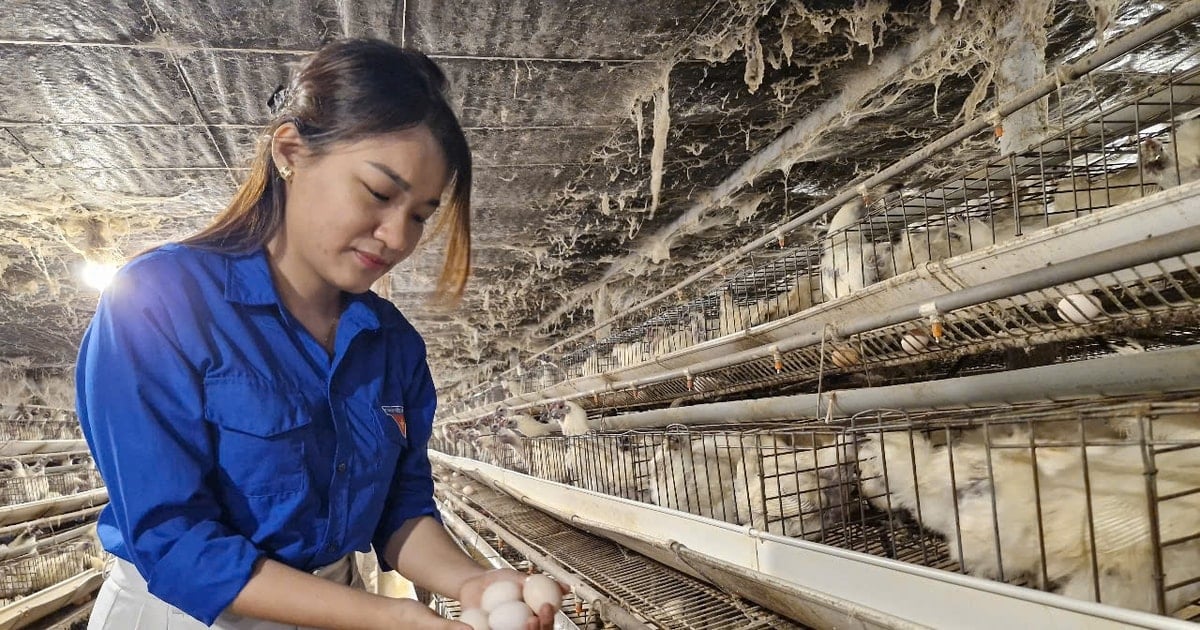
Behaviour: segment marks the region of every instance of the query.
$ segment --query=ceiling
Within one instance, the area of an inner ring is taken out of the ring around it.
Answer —
[[[473,278],[465,302],[457,311],[438,310],[427,301],[441,257],[436,240],[396,269],[382,292],[397,303],[428,339],[435,376],[444,388],[472,381],[624,309],[829,197],[854,178],[882,168],[995,104],[996,94],[1042,77],[1045,68],[1094,47],[1098,21],[1110,37],[1179,2],[1032,1],[1019,3],[793,2],[770,0],[503,0],[297,0],[249,3],[232,0],[110,0],[90,2],[7,0],[0,24],[0,361],[21,369],[68,369],[97,297],[77,279],[84,258],[121,260],[157,243],[179,238],[205,225],[233,194],[267,115],[266,100],[296,62],[324,41],[348,35],[380,37],[427,52],[445,69],[475,157]],[[1002,66],[1016,42],[1032,42],[1045,60],[1013,78]],[[926,166],[923,177],[945,173],[995,147],[982,144]]]

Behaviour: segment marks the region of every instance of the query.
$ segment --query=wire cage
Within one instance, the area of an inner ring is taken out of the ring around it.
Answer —
[[[973,414],[934,413],[919,415],[884,412],[857,417],[854,426],[861,492],[871,506],[900,518],[885,521],[894,548],[897,523],[915,524],[942,539],[940,546],[921,548],[926,564],[953,564],[966,573],[993,579],[1017,581],[1072,597],[1169,615],[1188,609],[1200,596],[1200,403],[1193,397],[1174,400],[1131,400],[1031,406]]]
[[[73,412],[68,412],[63,410],[39,412],[35,410],[17,407],[0,420],[0,439],[9,440],[37,441],[44,440],[83,440],[82,429]],[[11,410],[3,409],[0,413]]]
[[[524,473],[769,532],[1137,610],[1197,618],[1200,595],[1200,394],[1164,397],[1136,397],[917,413],[883,410],[832,420],[726,428],[673,426],[663,430],[531,439],[516,453],[532,462],[543,452],[545,465],[527,466]],[[495,463],[511,468],[516,458]]]
[[[973,251],[1020,242],[1030,234],[1200,178],[1200,52],[1178,45],[1178,38],[1196,28],[1193,23],[1153,39],[1094,70],[1092,78],[1069,84],[1030,106],[1052,131],[1035,145],[995,157],[995,129],[986,129],[954,149],[955,159],[936,153],[906,174],[907,185],[878,186],[834,212],[825,235],[815,239],[779,232],[774,241],[676,289],[673,297],[624,313],[593,333],[557,344],[528,362],[550,361],[562,367],[564,380],[593,376],[657,361],[709,341],[783,320],[852,296],[870,286]],[[1110,333],[1126,327],[1165,327],[1155,306],[1163,301],[1195,309],[1195,264],[1163,267],[1161,275],[1142,270],[1140,291],[1130,292],[1128,275],[1047,289],[1041,300],[1027,303],[1015,298],[1024,313],[995,305],[959,313],[955,334],[966,334],[978,343],[942,343],[921,321],[882,335],[872,348],[866,339],[832,339],[817,353],[811,349],[798,356],[779,355],[726,372],[754,373],[751,383],[727,374],[699,374],[611,391],[606,386],[598,397],[577,401],[588,408],[631,408],[679,399],[697,400],[761,387],[812,380],[820,373],[854,372],[882,362],[959,359],[970,353],[1089,338],[1101,327]],[[1182,340],[1195,323],[1174,318],[1163,335]],[[1085,316],[1096,309],[1106,313],[1100,325]],[[1089,352],[1120,352],[1119,348],[1090,347]],[[1000,337],[980,342],[984,332],[994,332]],[[1068,334],[1072,324],[1089,324]]]
[[[802,627],[748,601],[665,566],[656,561],[628,550],[613,542],[579,530],[504,494],[485,488],[462,499],[538,552],[555,558],[580,574],[613,602],[654,627],[685,630],[716,629],[798,628]],[[598,612],[583,601],[572,608],[569,598],[564,601],[564,610],[580,627],[601,628]],[[498,538],[482,533],[504,555],[512,557],[516,554]],[[608,622],[603,627],[617,627]]]
[[[94,548],[94,544],[87,541],[71,540],[66,542],[39,544],[29,553],[0,562],[0,601],[19,599],[33,594],[77,575],[94,566],[98,560]]]
[[[45,467],[45,460],[28,466],[17,459],[11,459],[9,465],[13,467],[6,472],[0,473],[0,505],[13,505],[67,496],[96,489],[103,486],[103,482],[98,471],[89,465],[70,465],[51,467]]]

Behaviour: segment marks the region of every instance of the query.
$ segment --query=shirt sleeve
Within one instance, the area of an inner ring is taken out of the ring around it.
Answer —
[[[203,315],[198,315],[187,298],[189,286],[177,273],[157,272],[157,267],[135,263],[128,266],[102,295],[97,311],[83,338],[76,370],[77,406],[86,437],[109,493],[111,510],[133,564],[139,569],[153,595],[208,625],[233,601],[248,580],[260,552],[248,539],[230,530],[220,519],[222,508],[204,480],[215,470],[214,442],[204,418],[203,381],[199,367],[187,359],[188,334],[200,334]],[[170,305],[163,295],[169,290],[177,303]]]
[[[392,569],[383,553],[390,538],[407,520],[423,516],[433,516],[440,524],[441,518],[433,498],[433,484],[431,467],[427,452],[437,400],[434,382],[427,362],[423,340],[418,337],[419,350],[416,354],[415,369],[408,379],[404,390],[405,412],[408,434],[408,446],[399,458],[392,478],[382,514],[374,535],[373,544],[384,570]]]

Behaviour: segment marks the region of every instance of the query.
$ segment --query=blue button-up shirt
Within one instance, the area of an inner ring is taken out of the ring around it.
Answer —
[[[231,603],[248,580],[255,561],[263,555],[307,571],[334,561],[354,550],[383,549],[388,539],[407,519],[436,513],[427,447],[436,401],[422,338],[391,303],[370,292],[349,296],[338,326],[333,359],[281,304],[264,253],[237,256],[170,244],[127,263],[104,293],[83,339],[76,371],[77,407],[86,438],[109,491],[110,503],[99,517],[98,534],[106,550],[135,564],[155,596],[209,625]]]

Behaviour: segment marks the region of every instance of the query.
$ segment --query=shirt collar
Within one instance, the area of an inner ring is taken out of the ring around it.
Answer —
[[[227,260],[227,280],[225,290],[225,298],[230,302],[249,305],[268,305],[280,303],[271,276],[264,249],[260,248],[253,253],[230,256]]]
[[[266,256],[265,249],[261,248],[253,253],[232,256],[227,259],[227,279],[224,297],[230,302],[248,305],[282,305],[274,286]],[[401,321],[395,309],[377,309],[380,298],[369,292],[358,294],[347,294],[347,304],[342,316],[342,322],[355,324],[357,328],[374,330],[383,327],[394,327]]]

